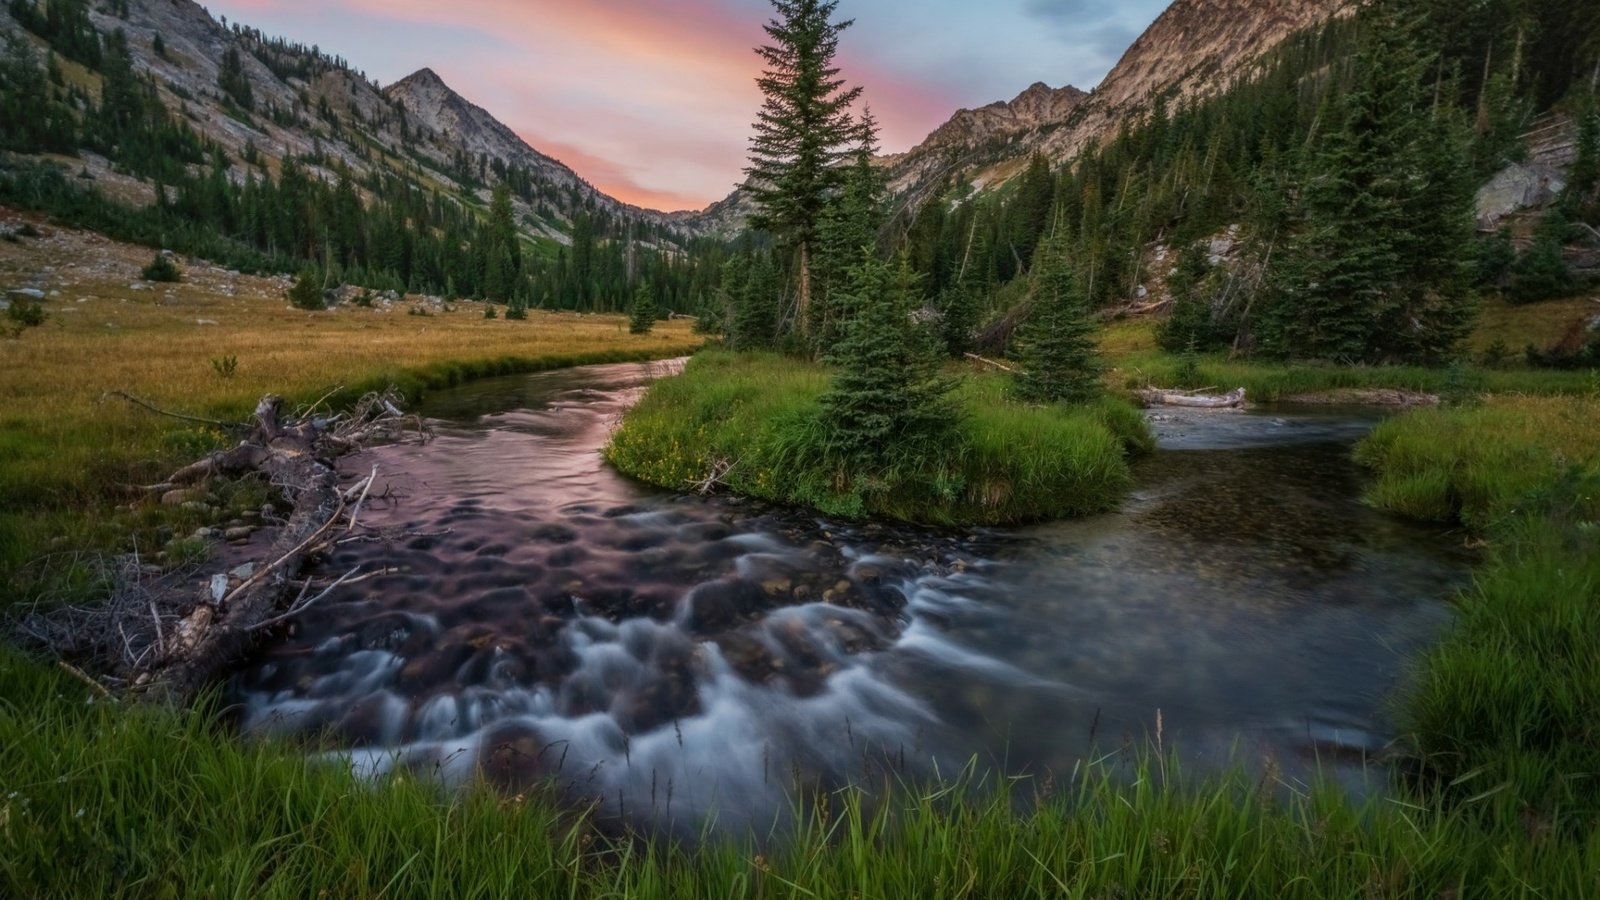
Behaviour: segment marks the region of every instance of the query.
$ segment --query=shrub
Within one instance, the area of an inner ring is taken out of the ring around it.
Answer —
[[[166,253],[158,253],[151,262],[141,272],[142,278],[147,281],[162,283],[176,283],[182,281],[182,274],[179,268]]]
[[[288,293],[288,299],[293,306],[299,309],[317,311],[327,309],[326,301],[320,280],[314,270],[304,270]]]

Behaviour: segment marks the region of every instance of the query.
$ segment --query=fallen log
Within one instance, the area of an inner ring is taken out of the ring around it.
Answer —
[[[1228,395],[1198,395],[1186,392],[1157,389],[1146,389],[1138,393],[1147,406],[1168,406],[1205,409],[1232,409],[1242,407],[1245,401],[1246,393],[1245,388],[1240,388]]]
[[[18,630],[63,657],[83,660],[86,667],[105,673],[111,683],[135,689],[153,697],[181,702],[190,699],[244,659],[264,635],[358,575],[354,571],[309,601],[302,600],[310,581],[302,581],[302,569],[357,528],[356,518],[377,477],[377,470],[348,491],[341,490],[335,460],[379,438],[395,436],[416,418],[404,416],[391,394],[369,394],[344,416],[319,417],[310,412],[285,419],[281,397],[263,397],[240,444],[179,470],[162,483],[143,489],[153,494],[213,478],[260,474],[282,491],[292,510],[266,555],[237,586],[228,591],[228,576],[214,576],[197,591],[175,575],[144,582],[136,558],[115,594],[98,608],[70,608],[28,617]]]
[[[970,360],[989,367],[1013,374],[1020,374],[1018,368],[968,352],[964,354],[964,357]]]

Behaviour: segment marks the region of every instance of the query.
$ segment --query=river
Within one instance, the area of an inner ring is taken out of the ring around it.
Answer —
[[[1383,770],[1366,765],[1392,738],[1384,706],[1412,662],[1449,624],[1448,600],[1473,561],[1453,536],[1366,508],[1350,448],[1377,419],[1360,409],[1156,416],[1160,450],[1136,467],[1136,489],[1117,513],[1035,527],[948,532],[842,523],[732,499],[679,496],[638,485],[610,470],[598,452],[623,411],[675,363],[601,366],[479,382],[431,396],[421,409],[437,434],[431,443],[381,446],[346,461],[351,480],[380,471],[362,519],[386,538],[341,545],[322,574],[389,572],[336,590],[235,677],[228,688],[245,734],[307,735],[317,752],[373,777],[401,767],[457,783],[481,773],[511,791],[554,780],[575,799],[598,801],[602,817],[689,834],[770,829],[801,792],[860,782],[976,770],[1063,780],[1086,760],[1127,747],[1161,746],[1193,771],[1238,766],[1297,785],[1323,774],[1358,792],[1382,789]]]

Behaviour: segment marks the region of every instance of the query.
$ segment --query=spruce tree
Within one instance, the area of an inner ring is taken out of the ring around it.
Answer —
[[[527,304],[524,292],[518,290],[512,297],[506,309],[505,319],[520,321],[527,319]]]
[[[832,346],[843,337],[844,322],[851,313],[843,301],[848,291],[849,270],[858,261],[863,248],[876,248],[885,217],[884,202],[885,178],[873,161],[878,149],[877,123],[869,110],[864,111],[857,128],[858,135],[854,161],[847,174],[842,190],[827,202],[819,228],[818,248],[814,269],[810,332],[816,347],[824,349]]]
[[[255,108],[250,81],[244,69],[241,55],[236,47],[229,47],[224,55],[219,68],[218,86],[229,99],[242,110],[251,111]]]
[[[849,110],[861,93],[860,87],[847,88],[834,61],[841,33],[852,25],[852,20],[832,21],[838,0],[771,0],[776,16],[763,27],[772,42],[756,49],[767,67],[756,81],[765,98],[755,123],[748,168],[752,195],[760,207],[750,224],[770,231],[795,252],[799,281],[797,327],[803,330],[809,325],[813,259],[825,203],[842,181],[841,163],[857,135]]]
[[[953,358],[959,358],[973,349],[974,334],[981,311],[981,299],[974,287],[961,280],[941,293],[938,303],[938,310],[940,314],[940,333],[946,353]]]
[[[314,269],[307,268],[303,271],[288,293],[288,298],[294,307],[305,310],[322,310],[326,308],[321,278]]]
[[[932,453],[954,428],[955,411],[947,396],[951,383],[940,375],[938,358],[917,334],[911,316],[916,277],[903,257],[897,270],[864,249],[851,271],[846,301],[852,311],[843,340],[829,357],[837,368],[832,384],[822,398],[821,420],[830,452],[868,478],[898,460],[914,460]]]
[[[770,254],[757,254],[747,267],[743,283],[737,286],[728,334],[730,346],[737,350],[771,349],[775,344],[777,333],[780,286],[777,272]]]
[[[651,333],[657,318],[657,310],[653,291],[648,283],[641,281],[635,293],[630,314],[630,334],[642,335]]]
[[[1263,344],[1278,355],[1358,362],[1435,362],[1444,360],[1470,327],[1476,303],[1470,288],[1472,186],[1462,120],[1452,105],[1435,102],[1437,56],[1423,51],[1403,10],[1404,0],[1377,0],[1365,10],[1347,85],[1333,94],[1321,117],[1327,130],[1306,168],[1292,235],[1276,266],[1274,288],[1260,328]]]
[[[1079,402],[1094,398],[1102,391],[1095,320],[1074,274],[1074,267],[1062,241],[1055,241],[1040,250],[1044,257],[1036,267],[1034,282],[1034,307],[1028,319],[1019,330],[1017,357],[1023,368],[1016,381],[1018,392],[1027,401],[1045,403],[1060,401]]]

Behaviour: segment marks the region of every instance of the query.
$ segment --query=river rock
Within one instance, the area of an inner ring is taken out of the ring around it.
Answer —
[[[7,290],[6,297],[9,301],[25,303],[43,301],[46,296],[44,291],[36,288],[22,288]]]
[[[228,528],[224,533],[224,539],[230,542],[249,540],[255,529],[249,526],[243,526]]]

